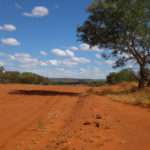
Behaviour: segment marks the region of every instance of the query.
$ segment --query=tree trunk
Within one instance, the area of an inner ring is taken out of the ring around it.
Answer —
[[[137,86],[141,89],[143,89],[145,85],[145,70],[144,65],[140,65],[140,68],[139,77],[140,75],[139,80],[139,86]]]
[[[139,89],[143,89],[145,86],[145,81],[142,79],[139,80],[139,86],[138,84]]]

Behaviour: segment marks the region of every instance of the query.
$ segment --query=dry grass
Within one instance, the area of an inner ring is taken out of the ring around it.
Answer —
[[[108,95],[112,100],[119,101],[126,103],[128,103],[136,105],[150,106],[150,89],[146,88],[146,89],[134,92],[125,93],[117,95],[118,94],[114,95],[116,94],[112,95]]]
[[[150,88],[146,88],[142,90],[137,89],[137,85],[134,83],[123,83],[118,85],[114,85],[110,86],[110,85],[105,86],[100,89],[95,88],[92,93],[103,96],[106,96],[110,98],[115,101],[126,103],[137,105],[150,106]]]

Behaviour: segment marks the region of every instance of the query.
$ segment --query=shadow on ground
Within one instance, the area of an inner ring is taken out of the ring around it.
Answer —
[[[9,94],[16,95],[26,95],[33,96],[31,95],[35,96],[33,95],[38,96],[60,96],[58,95],[63,96],[80,96],[81,93],[70,92],[60,91],[52,91],[38,90],[15,90],[10,92],[9,93]]]

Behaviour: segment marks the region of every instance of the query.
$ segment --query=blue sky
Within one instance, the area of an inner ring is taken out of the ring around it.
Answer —
[[[112,68],[113,60],[104,60],[100,55],[103,51],[97,47],[89,48],[89,45],[82,43],[77,40],[76,31],[77,26],[82,24],[87,17],[86,8],[91,1],[92,0],[0,0],[0,65],[3,65],[7,70],[24,71],[28,71],[37,73],[45,76],[52,77],[60,77],[83,78],[90,78],[94,79],[103,78],[110,72],[113,71]]]

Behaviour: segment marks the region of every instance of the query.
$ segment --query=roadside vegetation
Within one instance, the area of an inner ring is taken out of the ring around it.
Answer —
[[[39,85],[81,85],[79,84],[85,85],[91,87],[89,91],[88,89],[88,94],[94,94],[104,96],[106,96],[115,101],[137,105],[139,105],[150,106],[150,89],[149,87],[145,87],[144,89],[139,90],[137,87],[137,83],[136,74],[130,69],[124,69],[118,72],[113,72],[109,74],[106,78],[106,80],[102,80],[74,79],[50,79],[33,73],[27,72],[22,73],[15,71],[7,71],[2,67],[0,67],[0,83],[5,83],[3,84],[10,83],[18,83]]]
[[[102,95],[106,95],[115,101],[119,101],[127,103],[146,105],[150,105],[150,41],[150,1],[148,0],[93,0],[87,8],[88,17],[77,29],[78,37],[80,41],[88,44],[92,47],[97,46],[102,50],[102,57],[108,60],[113,60],[114,62],[112,66],[114,68],[122,67],[130,65],[136,65],[138,69],[136,73],[129,69],[122,70],[119,72],[113,72],[108,75],[106,79],[106,83],[108,84],[98,89],[96,88],[91,88],[89,92],[95,94]]]
[[[105,96],[114,101],[119,102],[135,105],[143,106],[146,107],[150,107],[150,87],[146,87],[143,89],[139,90],[137,87],[137,82],[132,81],[130,82],[123,82],[115,84],[107,84],[103,86],[100,87],[102,88],[93,88],[88,92],[91,94],[102,96]]]
[[[148,73],[150,69],[150,21],[149,23],[150,17],[150,1],[146,0],[140,1],[142,0],[93,0],[89,6],[87,10],[88,14],[88,17],[82,25],[78,27],[77,31],[78,33],[79,40],[90,45],[91,47],[96,46],[105,51],[102,55],[105,59],[116,60],[113,67],[122,67],[126,65],[131,64],[137,65],[139,69],[137,78],[138,82],[138,86],[140,89],[144,88],[147,83],[149,79],[150,81]]]
[[[136,81],[136,74],[130,69],[124,69],[118,72],[113,72],[108,75],[106,80],[108,84],[115,84],[123,82],[127,81],[125,82],[131,82]]]

